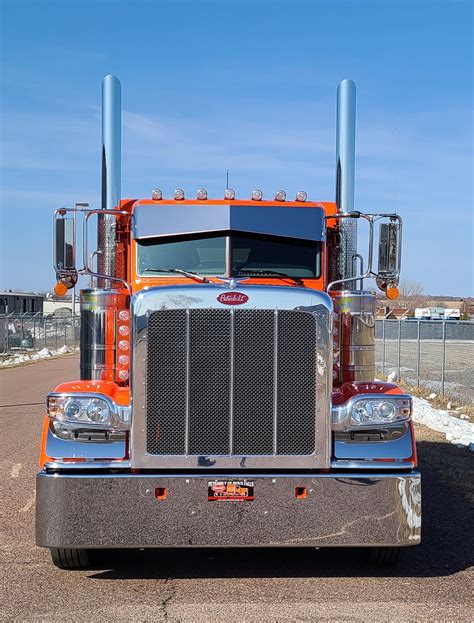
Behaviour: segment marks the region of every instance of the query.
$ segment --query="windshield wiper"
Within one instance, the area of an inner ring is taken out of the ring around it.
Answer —
[[[304,283],[302,279],[297,277],[292,276],[281,272],[270,269],[237,269],[236,272],[237,274],[260,275],[273,275],[282,277],[287,278],[293,280],[296,284],[304,287]]]
[[[203,283],[209,283],[209,279],[207,278],[191,272],[177,268],[148,268],[143,271],[146,272],[157,272],[172,273],[176,273],[184,275],[196,281]]]

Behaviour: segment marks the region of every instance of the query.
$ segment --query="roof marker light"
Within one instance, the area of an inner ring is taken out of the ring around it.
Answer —
[[[296,198],[295,200],[299,202],[305,202],[307,199],[307,193],[304,191],[298,191],[296,194]]]
[[[175,189],[174,194],[174,199],[179,201],[184,200],[185,196],[184,190],[182,189]]]
[[[261,201],[263,198],[263,193],[261,190],[257,189],[256,189],[254,190],[253,190],[251,199],[254,201]]]
[[[275,194],[275,201],[285,201],[286,197],[286,192],[283,190],[277,190]]]
[[[226,200],[234,200],[235,198],[235,190],[231,188],[227,188],[225,191],[224,198]]]
[[[152,192],[152,200],[162,200],[163,197],[161,189],[154,189]]]
[[[197,190],[197,199],[200,200],[207,200],[208,197],[207,190],[202,188]]]

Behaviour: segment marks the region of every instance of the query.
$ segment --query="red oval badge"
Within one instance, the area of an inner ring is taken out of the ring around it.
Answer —
[[[228,305],[240,305],[245,303],[250,299],[247,295],[240,292],[232,291],[230,292],[225,292],[219,295],[217,299],[220,303]]]

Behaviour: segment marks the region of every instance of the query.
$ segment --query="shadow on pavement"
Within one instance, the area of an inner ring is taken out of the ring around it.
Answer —
[[[401,562],[396,567],[378,567],[370,565],[365,561],[365,551],[358,549],[320,549],[290,548],[182,549],[120,550],[100,552],[101,560],[89,574],[92,579],[108,579],[221,578],[381,577],[428,577],[447,576],[466,569],[474,564],[474,546],[472,532],[474,513],[469,503],[449,482],[442,480],[436,472],[422,464],[423,527],[421,545],[404,549]]]

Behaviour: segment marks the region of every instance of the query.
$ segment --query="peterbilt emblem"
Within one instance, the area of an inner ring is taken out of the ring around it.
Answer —
[[[228,305],[240,305],[245,303],[250,299],[246,294],[234,291],[230,292],[225,292],[219,295],[217,299],[220,303]]]

